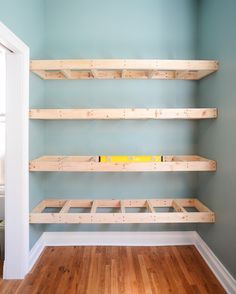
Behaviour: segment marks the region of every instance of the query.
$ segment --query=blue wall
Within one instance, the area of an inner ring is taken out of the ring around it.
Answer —
[[[30,47],[31,58],[41,58],[45,55],[44,46],[45,42],[44,37],[45,20],[44,15],[44,1],[40,1],[24,0],[20,1],[14,0],[0,0],[0,21],[2,22],[10,29],[24,42]],[[44,153],[44,126],[42,122],[30,122],[29,136],[30,140],[29,144],[30,154],[30,158],[34,158]],[[30,77],[30,107],[39,107],[43,105],[44,97],[44,82],[31,74]],[[43,189],[43,183],[44,175],[36,174],[30,174],[30,209],[39,202],[44,194]],[[30,231],[30,247],[36,241],[41,234],[43,230],[42,226],[31,226]]]
[[[190,59],[195,57],[197,23],[196,0],[183,0],[113,1],[106,0],[96,1],[72,0],[67,1],[59,0],[47,0],[46,5],[46,49],[47,57],[56,59],[65,58],[163,58]],[[196,154],[196,123],[188,121],[77,121],[47,121],[45,129],[46,154],[76,155],[129,154]],[[156,107],[195,107],[196,89],[196,83],[188,81],[179,81],[95,80],[93,81],[45,81],[45,106],[53,108],[63,108]],[[86,198],[119,198],[194,197],[196,189],[196,174],[186,173],[112,173],[73,173],[48,173],[45,182],[45,198],[51,197]],[[180,226],[171,225],[161,226],[153,225],[93,226],[63,226],[48,226],[47,230],[90,230],[97,229],[102,230],[115,229],[124,230],[193,229],[193,226],[186,225]]]
[[[236,215],[235,211],[236,207],[236,166],[235,161],[236,141],[234,128],[236,124],[236,114],[235,116],[236,102],[235,96],[236,90],[236,82],[235,78],[236,66],[236,39],[235,35],[236,21],[235,15],[236,7],[236,0],[230,0],[222,1],[220,0],[206,0],[200,1],[199,20],[199,58],[210,59],[218,59],[220,62],[220,69],[218,73],[210,77],[199,82],[199,106],[204,107],[219,107],[219,116],[217,120],[213,122],[200,123],[199,132],[199,153],[210,158],[216,159],[218,163],[218,169],[215,174],[207,175],[199,175],[199,190],[200,200],[204,201],[216,214],[216,222],[213,226],[201,225],[198,227],[198,231],[213,251],[233,275],[236,279]]]

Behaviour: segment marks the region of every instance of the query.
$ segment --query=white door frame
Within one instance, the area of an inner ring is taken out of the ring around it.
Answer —
[[[6,53],[6,146],[5,169],[5,251],[4,272],[3,277],[6,279],[22,279],[28,273],[29,251],[29,223],[28,219],[29,199],[28,150],[28,120],[29,98],[29,48],[4,25],[0,21],[0,42],[14,53]]]

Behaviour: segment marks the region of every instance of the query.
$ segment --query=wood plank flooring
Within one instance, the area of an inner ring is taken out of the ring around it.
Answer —
[[[143,247],[98,247],[47,247],[36,265],[23,281],[6,281],[0,280],[0,293],[3,294],[39,294],[43,293],[48,294],[71,294],[75,293],[82,294],[148,294],[159,293],[163,294],[168,293],[180,294],[199,293],[226,293],[223,289],[194,246]]]

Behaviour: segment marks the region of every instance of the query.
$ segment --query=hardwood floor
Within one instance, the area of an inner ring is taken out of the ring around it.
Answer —
[[[167,247],[47,247],[36,265],[23,281],[6,281],[0,280],[0,293],[3,294],[37,294],[45,293],[62,294],[71,294],[75,293],[82,294],[127,294],[172,293],[176,294],[193,293],[226,293],[223,289],[194,246],[169,246]]]

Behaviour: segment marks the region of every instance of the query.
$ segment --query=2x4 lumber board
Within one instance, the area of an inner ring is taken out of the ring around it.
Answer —
[[[50,161],[55,162],[61,162],[65,161],[74,162],[99,162],[99,156],[67,156],[49,155],[45,155],[47,156],[42,156],[34,160],[36,160],[42,162],[46,162]],[[167,155],[163,156],[163,162],[169,162],[169,161],[173,162],[192,161],[209,161],[209,159],[202,157],[198,155]]]
[[[44,202],[46,207],[54,207],[63,208],[63,207],[66,203],[69,200],[67,199],[46,199],[42,201]]]
[[[204,204],[197,199],[195,199],[194,202],[194,208],[195,206],[197,210],[203,212],[211,212]]]
[[[42,79],[47,79],[47,74],[45,70],[34,70],[33,73],[34,73],[40,77]]]
[[[201,70],[197,72],[197,79],[199,80],[205,77],[206,76],[211,74],[213,72],[210,70]]]
[[[126,78],[127,70],[122,70],[121,73],[121,78],[124,79]]]
[[[30,171],[34,171],[67,172],[165,172],[188,171],[216,171],[216,162],[212,160],[205,159],[201,161],[201,157],[195,156],[163,156],[163,162],[149,162],[117,163],[103,162],[105,163],[98,162],[98,156],[88,157],[89,161],[85,161],[79,156],[71,156],[61,157],[64,159],[60,160],[56,155],[51,157],[47,157],[46,161],[44,157],[40,158],[30,161],[29,168]]]
[[[175,212],[165,213],[160,213],[98,213],[67,213],[63,214],[49,213],[30,213],[30,223],[66,223],[70,224],[87,223],[105,224],[118,223],[182,223],[211,223],[215,221],[214,217],[214,213],[198,212],[184,213],[186,212]]]
[[[148,78],[151,79],[153,78],[155,71],[154,70],[150,70],[149,72],[148,70]]]
[[[32,71],[34,73],[40,77],[44,80],[59,80],[68,79],[72,79],[72,75],[68,78],[61,72],[63,71],[52,71],[50,72],[45,70],[37,71],[39,70],[34,71],[36,70]]]
[[[97,70],[91,70],[91,74],[93,78],[97,78],[98,73]]]
[[[39,203],[32,211],[32,213],[41,213],[47,206],[47,202],[45,201],[43,201]]]
[[[125,69],[130,70],[165,70],[169,71],[173,70],[178,71],[182,71],[186,70],[191,71],[214,71],[218,70],[218,62],[214,60],[169,60],[147,59],[79,59],[71,60],[32,60],[30,65],[31,71],[40,70],[61,70],[65,69],[78,70],[121,70]]]
[[[120,203],[120,207],[121,213],[125,213],[125,207],[124,200],[121,200]]]
[[[68,213],[70,209],[70,206],[71,204],[69,199],[68,201],[66,201],[64,205],[60,211],[60,213]]]
[[[62,70],[61,71],[63,75],[64,75],[66,79],[70,79],[71,77],[71,70],[69,69],[64,69]]]
[[[90,214],[91,212],[92,214],[96,212],[97,207],[97,203],[95,199],[92,203]]]
[[[77,119],[82,120],[88,120],[99,119],[103,120],[134,119],[194,119],[211,119],[217,117],[217,108],[176,108],[158,109],[154,108],[146,109],[125,108],[123,109],[30,109],[29,114],[30,119],[60,120],[73,120]]]
[[[145,202],[147,203],[147,208],[149,212],[154,213],[155,213],[155,210],[150,200],[149,199]]]
[[[153,71],[153,75],[151,77],[148,75],[148,71],[136,70],[122,70],[123,73],[120,72],[120,70],[106,70],[80,71],[72,70],[69,76],[65,77],[61,70],[59,71],[33,70],[33,72],[40,77],[45,80],[61,80],[65,79],[76,80],[102,79],[147,79],[170,80],[198,80],[198,71],[183,71],[185,72],[177,71]]]
[[[61,164],[64,162],[71,162],[75,163],[82,162],[99,162],[99,156],[42,156],[37,159],[36,160],[40,162],[45,163],[52,162],[57,164]]]
[[[185,211],[184,207],[181,206],[178,202],[178,200],[173,200],[172,204],[176,212],[186,212],[186,209]]]
[[[137,70],[122,70],[123,74],[118,70],[97,70],[95,75],[95,70],[91,71],[80,71],[72,70],[69,77],[68,75],[66,78],[62,71],[49,71],[43,70],[39,71],[35,70],[31,72],[33,72],[41,78],[45,80],[61,80],[65,79],[76,80],[104,79],[142,79],[165,80],[199,80],[198,71],[163,71],[165,70],[159,71],[153,71],[153,74],[150,76],[147,71]],[[215,71],[203,71],[206,73],[201,77],[207,76]]]
[[[122,200],[116,199],[97,199],[96,201],[97,207],[106,208],[120,208],[122,203],[124,207],[130,208],[133,207],[145,207],[147,203],[147,199],[132,199],[128,200],[126,199]],[[61,208],[65,205],[67,201],[70,201],[70,207],[73,208],[79,207],[84,208],[91,208],[92,204],[94,200],[88,199],[48,199],[40,202],[39,205],[43,202],[46,207],[61,207]],[[149,203],[154,207],[171,207],[173,203],[173,199],[165,198],[164,199],[158,198],[160,199],[148,199]],[[195,199],[191,198],[185,198],[183,199],[174,199],[176,201],[182,206],[187,207],[191,207],[195,206]]]

